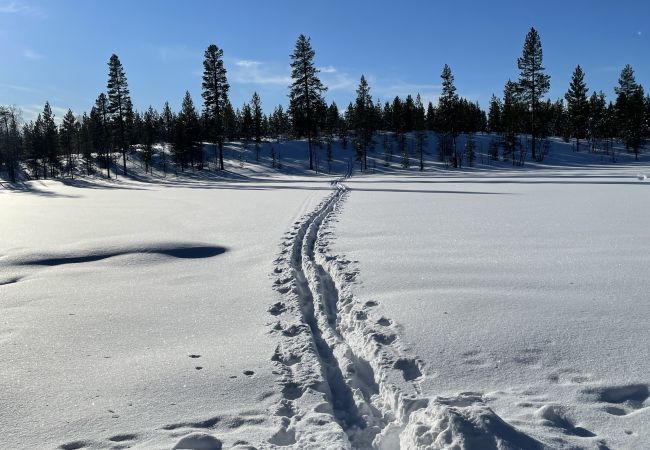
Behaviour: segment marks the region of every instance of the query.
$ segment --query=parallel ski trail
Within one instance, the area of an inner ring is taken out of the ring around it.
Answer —
[[[330,253],[330,241],[335,235],[332,227],[349,191],[340,182],[333,182],[334,191],[311,212],[295,222],[285,238],[280,256],[275,260],[274,283],[280,299],[268,311],[276,318],[271,331],[279,336],[279,343],[273,356],[280,378],[282,397],[275,410],[280,429],[268,440],[272,448],[289,446],[302,449],[406,449],[427,447],[436,448],[544,448],[543,444],[515,429],[490,410],[481,393],[462,393],[452,397],[422,398],[420,384],[424,378],[422,361],[412,356],[401,340],[400,328],[380,312],[374,299],[362,302],[355,298],[352,288],[357,272],[343,256]]]
[[[370,305],[351,305],[351,297],[341,298],[340,292],[341,284],[352,280],[354,273],[347,272],[342,275],[328,263],[336,263],[341,267],[349,263],[327,255],[328,221],[348,194],[347,188],[339,183],[333,182],[334,192],[301,221],[297,221],[287,237],[281,255],[276,261],[276,288],[282,295],[283,301],[276,303],[271,309],[271,313],[280,319],[272,329],[283,336],[274,357],[281,370],[284,398],[278,408],[282,428],[270,441],[279,445],[300,444],[301,434],[309,435],[311,430],[301,425],[299,418],[311,413],[328,414],[336,425],[344,447],[360,448],[378,448],[376,437],[401,413],[394,408],[404,409],[402,397],[413,399],[415,388],[405,396],[393,383],[382,387],[381,380],[390,381],[395,375],[387,376],[386,370],[402,375],[398,362],[404,360],[398,350],[390,348],[397,336],[393,333],[375,329],[379,319],[361,327],[350,322],[351,315],[358,322],[371,321]],[[302,405],[305,393],[322,393],[328,404],[327,409],[321,404],[309,411],[309,405]],[[359,341],[352,347],[348,341],[350,333]],[[409,359],[415,367],[415,360]]]

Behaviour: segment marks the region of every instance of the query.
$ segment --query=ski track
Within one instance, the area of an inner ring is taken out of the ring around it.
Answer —
[[[277,366],[282,395],[274,411],[280,429],[269,439],[270,447],[365,449],[474,448],[547,448],[542,443],[516,429],[498,416],[487,406],[481,393],[462,393],[452,398],[422,398],[418,384],[424,379],[424,362],[410,354],[409,348],[401,340],[399,326],[378,311],[376,301],[359,302],[350,289],[358,274],[352,261],[330,253],[330,241],[334,236],[333,227],[350,191],[339,181],[332,182],[333,192],[312,211],[296,222],[286,234],[279,257],[274,262],[274,287],[281,299],[268,309],[274,317],[271,333],[278,335],[279,343],[272,358]]]

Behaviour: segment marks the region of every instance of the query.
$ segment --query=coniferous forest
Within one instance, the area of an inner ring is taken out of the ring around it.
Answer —
[[[520,74],[518,80],[506,80],[502,93],[493,94],[487,109],[458,95],[452,68],[445,64],[440,73],[442,90],[437,103],[424,104],[418,93],[383,102],[373,99],[372,88],[362,74],[354,100],[347,105],[327,104],[322,94],[328,89],[321,81],[314,61],[315,51],[308,36],[300,35],[290,56],[292,82],[288,89],[288,108],[279,105],[266,115],[261,97],[253,91],[250,102],[233,106],[229,99],[228,75],[223,60],[224,50],[213,44],[204,51],[201,104],[196,104],[188,91],[183,98],[180,111],[173,111],[167,101],[159,111],[151,105],[144,111],[134,110],[126,69],[116,54],[109,56],[106,90],[100,92],[88,111],[76,115],[70,110],[57,122],[48,101],[35,120],[25,122],[19,109],[11,105],[0,106],[0,174],[9,180],[72,177],[76,173],[109,177],[128,175],[127,160],[135,151],[148,170],[157,151],[163,172],[179,173],[188,170],[224,170],[224,143],[238,141],[254,146],[258,160],[262,139],[306,138],[308,145],[309,169],[314,169],[314,144],[330,146],[337,139],[354,154],[361,170],[368,170],[367,153],[379,131],[392,132],[378,144],[405,156],[401,162],[386,159],[388,164],[410,168],[404,135],[413,132],[418,170],[424,170],[423,154],[428,132],[436,133],[438,159],[454,168],[472,164],[476,156],[474,133],[492,133],[489,158],[511,162],[513,166],[523,165],[526,160],[543,161],[548,137],[562,137],[566,142],[575,139],[575,151],[611,153],[616,141],[637,157],[644,147],[650,132],[650,97],[636,81],[633,67],[626,65],[621,71],[614,98],[607,99],[602,91],[587,87],[583,68],[576,66],[564,98],[552,99],[546,97],[552,81],[545,72],[541,38],[533,27],[525,37],[521,55],[516,62]],[[460,134],[467,135],[467,143],[461,148],[456,141]],[[205,154],[203,143],[213,144],[214,154]]]

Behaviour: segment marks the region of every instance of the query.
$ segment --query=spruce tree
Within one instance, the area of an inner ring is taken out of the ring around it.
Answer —
[[[312,146],[312,141],[315,136],[317,123],[316,111],[323,102],[322,93],[327,89],[321,82],[318,76],[319,71],[315,66],[313,61],[315,53],[311,46],[310,39],[301,33],[297,40],[294,51],[291,55],[292,81],[289,96],[290,100],[289,111],[296,134],[300,136],[307,136],[308,140],[309,164],[310,171],[314,168],[313,161],[314,157]]]
[[[607,107],[604,93],[602,91],[598,92],[594,91],[589,99],[589,104],[588,111],[589,109],[588,127],[588,136],[591,142],[591,150],[594,151],[604,137],[605,130],[604,127],[606,116],[606,107]]]
[[[254,93],[251,102],[252,124],[252,129],[255,142],[256,161],[259,161],[261,143],[263,131],[263,115],[260,98],[256,91]]]
[[[519,89],[515,82],[508,80],[504,88],[502,116],[502,126],[504,137],[504,141],[503,160],[511,158],[513,166],[515,163],[515,151],[516,135],[520,128],[520,117],[521,109],[519,101]]]
[[[532,26],[525,39],[522,55],[518,60],[518,67],[520,71],[519,87],[521,88],[521,100],[527,107],[530,114],[530,129],[532,140],[532,158],[536,160],[536,144],[537,132],[536,127],[538,119],[537,114],[539,107],[539,102],[542,96],[547,93],[550,88],[550,76],[544,73],[544,68],[542,65],[543,56],[541,42],[539,35],[533,26]]]
[[[68,174],[74,178],[73,171],[73,160],[72,156],[77,138],[77,132],[76,119],[72,111],[69,108],[63,119],[60,131],[60,142],[66,157],[66,167]]]
[[[48,101],[46,102],[42,114],[42,132],[43,154],[49,165],[50,169],[50,175],[53,179],[55,175],[55,170],[59,168],[60,164],[58,157],[59,149],[59,142],[57,129],[54,118],[55,116]]]
[[[415,104],[414,126],[417,150],[419,155],[419,170],[424,171],[424,149],[427,143],[426,128],[426,120],[424,107],[419,94],[417,94]]]
[[[619,134],[623,140],[627,148],[634,151],[637,161],[640,149],[645,143],[646,124],[645,117],[645,103],[643,87],[636,83],[634,72],[631,66],[627,64],[622,71],[618,81],[618,86],[614,89],[617,95],[616,104],[616,112]]]
[[[96,101],[94,106],[91,110],[90,117],[91,122],[93,146],[106,166],[107,170],[107,178],[110,178],[110,167],[112,158],[111,151],[111,138],[109,130],[110,115],[108,109],[108,99],[104,93],[100,93]]]
[[[164,105],[163,110],[161,117],[161,136],[163,143],[161,155],[164,176],[166,176],[167,166],[167,161],[166,157],[167,151],[167,145],[172,141],[173,135],[173,129],[174,125],[175,117],[167,100]]]
[[[204,54],[202,92],[202,96],[204,100],[204,111],[207,121],[207,135],[212,141],[218,145],[218,150],[219,166],[220,170],[224,170],[223,151],[223,147],[226,117],[226,107],[228,103],[228,95],[229,85],[227,81],[226,70],[223,63],[223,50],[213,44],[206,49]]]
[[[442,135],[439,140],[441,144],[441,158],[445,161],[451,152],[452,162],[454,167],[458,167],[460,163],[460,159],[456,149],[456,138],[459,132],[458,125],[458,109],[459,101],[454,82],[454,78],[449,66],[445,64],[441,75],[442,81],[442,91],[439,100],[437,112],[438,122],[438,127]],[[451,146],[451,149],[447,148]]]
[[[579,151],[580,145],[580,139],[586,139],[589,119],[589,105],[587,97],[588,90],[584,78],[584,73],[579,64],[573,72],[572,78],[569,89],[565,96],[571,128],[571,135],[576,138],[576,151]]]
[[[426,129],[429,131],[435,131],[436,119],[436,112],[432,102],[429,101],[428,103],[426,115]]]
[[[487,121],[488,131],[494,133],[498,133],[502,131],[501,121],[501,117],[502,105],[500,100],[493,94],[490,101],[489,105],[489,109]]]
[[[200,134],[199,125],[199,117],[189,92],[186,93],[183,99],[181,111],[176,119],[174,128],[173,149],[175,159],[182,172],[189,163],[193,166],[198,162],[200,168],[202,164],[202,148],[199,141]]]
[[[127,175],[126,160],[126,154],[128,143],[129,126],[133,116],[132,105],[126,76],[122,65],[117,55],[113,54],[110,58],[108,65],[109,67],[109,73],[107,86],[108,102],[108,108],[115,137],[115,143],[122,153],[123,165],[123,174]]]
[[[158,136],[158,126],[159,120],[158,113],[154,110],[152,106],[149,106],[148,110],[144,112],[143,119],[142,141],[143,147],[142,158],[145,163],[145,172],[148,172],[151,167],[152,171],[151,165],[154,153],[154,145]]]
[[[363,169],[367,171],[367,154],[368,146],[371,144],[374,131],[374,107],[370,93],[370,88],[364,76],[362,74],[357,91],[357,96],[354,108],[354,128],[356,132],[357,143],[360,154],[359,156],[363,162]]]

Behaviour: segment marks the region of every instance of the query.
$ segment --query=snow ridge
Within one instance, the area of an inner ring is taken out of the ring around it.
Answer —
[[[271,330],[281,338],[272,360],[278,364],[283,396],[275,408],[280,428],[269,440],[271,447],[292,446],[296,448],[389,449],[452,448],[544,448],[543,444],[512,427],[486,406],[480,394],[462,393],[452,398],[422,398],[419,385],[424,378],[422,361],[412,356],[400,338],[399,327],[377,312],[375,301],[361,302],[354,297],[351,287],[358,273],[344,257],[330,254],[330,241],[335,236],[332,229],[350,191],[339,181],[334,181],[332,193],[313,211],[297,221],[287,235],[274,269],[275,287],[282,299],[269,309],[277,319]]]

